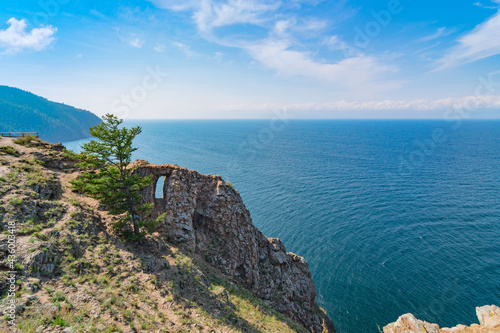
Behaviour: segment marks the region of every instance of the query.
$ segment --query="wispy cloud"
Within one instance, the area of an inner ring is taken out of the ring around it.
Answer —
[[[120,40],[120,41],[129,45],[136,48],[141,48],[144,46],[145,42],[141,37],[134,33],[128,33],[124,35],[123,36],[120,32],[120,28],[116,27],[112,27],[113,30],[115,30],[116,34]]]
[[[40,51],[48,46],[55,40],[54,35],[58,29],[51,26],[43,26],[39,28],[35,28],[29,31],[25,19],[19,20],[12,18],[7,21],[9,27],[3,30],[0,30],[0,46],[6,50],[2,54],[14,54],[26,50]]]
[[[173,42],[173,46],[177,48],[183,52],[187,57],[196,57],[198,54],[196,52],[192,51],[190,46],[180,42]]]
[[[359,55],[344,59],[334,63],[320,62],[313,60],[308,52],[301,52],[292,49],[290,43],[285,40],[277,40],[269,39],[256,43],[247,43],[244,47],[252,57],[267,67],[277,70],[280,75],[291,76],[297,75],[346,86],[352,89],[362,89],[368,84],[373,83],[378,74],[395,70],[395,68],[381,64],[375,58],[363,55]],[[378,88],[385,88],[381,86]]]
[[[271,111],[275,110],[304,111],[444,111],[454,109],[470,108],[472,106],[477,109],[496,109],[500,107],[500,96],[485,96],[483,97],[469,96],[458,98],[446,98],[434,100],[419,99],[415,100],[375,100],[362,102],[356,101],[345,101],[345,100],[328,103],[281,103],[249,104],[235,104],[222,106],[219,108],[223,110],[242,111]]]
[[[453,33],[455,31],[452,29],[450,29],[443,27],[439,28],[438,28],[436,32],[432,34],[425,36],[417,40],[416,42],[421,43],[432,41],[438,39],[442,37],[445,37]]]
[[[500,4],[500,1],[498,0],[490,0],[495,4],[485,4],[479,1],[478,1],[472,4],[475,6],[477,6],[482,8],[491,9],[498,9]]]
[[[224,56],[225,55],[221,52],[215,52],[215,57],[214,55],[215,60],[220,61],[218,62],[222,61],[222,60]]]
[[[90,9],[89,12],[89,14],[95,17],[100,18],[102,18],[100,19],[107,17],[104,14],[95,9]]]
[[[184,11],[188,10],[193,11],[193,18],[200,32],[210,34],[213,28],[236,24],[242,24],[246,23],[255,24],[261,24],[266,21],[263,14],[276,10],[281,6],[281,2],[277,1],[241,0],[213,1],[213,0],[192,1],[171,0],[150,0],[157,6],[161,8],[177,11]]]
[[[343,52],[344,56],[347,57],[357,56],[361,54],[359,49],[343,41],[336,35],[332,36],[330,36],[326,38],[325,38],[323,43],[328,46],[331,50],[339,51]]]
[[[129,40],[129,44],[134,47],[137,48],[142,48],[143,44],[144,46],[144,41],[140,38],[136,36],[134,37],[133,37]]]
[[[266,0],[207,0],[197,1],[149,0],[161,8],[176,11],[191,11],[193,22],[202,36],[208,40],[224,46],[242,49],[252,58],[267,68],[276,70],[279,75],[306,77],[359,91],[364,90],[370,85],[371,93],[394,88],[400,84],[396,82],[381,82],[378,77],[396,70],[395,66],[385,65],[377,57],[361,54],[353,50],[349,51],[349,46],[333,40],[327,42],[334,48],[341,48],[345,51],[343,57],[337,55],[334,60],[316,59],[315,54],[324,45],[322,36],[328,25],[326,21],[313,17],[301,17],[287,11],[278,11],[289,5],[280,1]],[[259,33],[242,35],[238,33],[232,34],[226,29],[223,34],[218,34],[220,27],[231,26],[239,24],[248,24],[260,27]],[[315,41],[317,48],[304,48],[304,38]],[[176,46],[189,56],[192,51],[183,44],[179,42]]]
[[[473,31],[461,37],[458,41],[458,45],[453,48],[442,58],[438,62],[439,69],[444,69],[472,62],[492,56],[500,54],[500,11],[495,14],[495,15],[479,25],[475,27]]]
[[[165,45],[161,44],[157,44],[154,48],[155,51],[161,53],[163,53],[164,52],[166,48]]]

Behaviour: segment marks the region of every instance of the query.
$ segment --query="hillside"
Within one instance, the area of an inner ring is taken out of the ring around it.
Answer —
[[[70,141],[88,137],[88,128],[101,122],[97,116],[88,111],[79,109],[63,104],[50,101],[44,98],[28,92],[19,89],[6,86],[0,86],[0,132],[39,132],[40,137],[49,142]]]
[[[283,244],[277,239],[267,238],[253,225],[237,191],[217,176],[204,175],[173,165],[155,166],[139,160],[134,165],[140,173],[169,174],[164,183],[165,198],[155,200],[155,212],[160,213],[168,207],[167,217],[157,231],[139,244],[123,242],[114,235],[110,226],[117,217],[110,216],[92,199],[70,191],[67,182],[79,175],[72,160],[66,157],[59,145],[36,143],[37,147],[20,146],[7,138],[0,139],[0,227],[0,257],[2,261],[0,275],[0,332],[316,332],[335,332],[332,321],[315,303],[316,290],[304,258],[285,252]],[[15,283],[16,317],[14,326],[9,325],[7,314],[9,310],[9,270],[16,270]],[[15,263],[9,268],[9,238],[15,234]],[[149,200],[152,193],[150,188],[144,194],[144,200]],[[9,223],[16,223],[15,229],[9,229]]]

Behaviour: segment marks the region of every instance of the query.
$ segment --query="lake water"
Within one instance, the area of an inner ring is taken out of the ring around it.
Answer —
[[[458,124],[441,121],[359,120],[272,122],[268,120],[248,121],[157,121],[127,120],[126,126],[141,125],[144,132],[134,141],[138,149],[134,157],[158,164],[173,163],[208,174],[219,174],[238,189],[253,218],[254,223],[267,237],[280,237],[288,250],[305,257],[309,264],[318,292],[317,302],[328,312],[340,333],[378,332],[377,325],[383,326],[405,313],[412,312],[418,318],[445,326],[477,322],[475,307],[490,304],[500,305],[500,121],[468,121]],[[64,143],[68,148],[77,150],[82,141]]]

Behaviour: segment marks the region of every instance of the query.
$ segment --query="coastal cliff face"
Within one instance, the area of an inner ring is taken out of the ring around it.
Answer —
[[[473,324],[469,326],[459,325],[452,328],[440,328],[440,326],[416,319],[412,314],[406,314],[402,316],[395,322],[388,325],[383,328],[383,333],[419,333],[423,332],[432,333],[491,333],[500,332],[500,308],[494,305],[488,305],[476,308],[476,313],[481,325]]]
[[[166,212],[166,216],[158,230],[162,237],[186,250],[195,252],[203,256],[207,262],[234,278],[267,304],[313,331],[321,333],[325,327],[330,332],[335,332],[334,325],[325,313],[315,304],[316,290],[306,261],[301,257],[292,253],[287,253],[284,244],[277,238],[266,238],[252,223],[251,217],[238,192],[218,176],[205,175],[174,165],[155,165],[139,160],[129,166],[142,176],[152,175],[154,183],[143,191],[143,201],[155,203],[151,217],[157,217]],[[155,198],[155,183],[163,176],[163,198]]]
[[[115,236],[113,226],[120,217],[113,216],[95,200],[71,190],[69,182],[80,175],[74,161],[61,151],[61,146],[38,142],[24,145],[7,138],[0,138],[0,332],[154,332],[204,332],[208,333],[265,332],[299,333],[334,331],[331,321],[314,303],[315,290],[306,262],[301,258],[288,253],[278,240],[265,238],[251,223],[250,216],[237,192],[216,176],[206,176],[174,166],[157,169],[159,173],[168,172],[165,198],[156,202],[155,215],[165,211],[169,214],[158,231],[148,235],[140,242],[126,242]],[[140,167],[138,171],[148,175],[147,169]],[[10,248],[14,238],[15,252]]]

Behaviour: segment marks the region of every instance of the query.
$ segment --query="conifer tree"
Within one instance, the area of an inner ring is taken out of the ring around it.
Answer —
[[[113,227],[126,238],[134,240],[142,238],[147,231],[152,231],[156,221],[147,221],[142,218],[152,209],[152,204],[142,202],[142,197],[140,191],[152,183],[151,176],[145,177],[133,172],[134,170],[127,167],[131,162],[132,153],[138,149],[132,146],[133,139],[143,131],[139,126],[128,129],[122,126],[123,121],[112,114],[107,114],[102,118],[103,122],[89,129],[90,134],[97,139],[82,145],[82,152],[75,156],[80,160],[79,167],[85,170],[76,180],[71,181],[74,190],[92,197],[96,199],[109,210],[111,215],[121,215],[120,219]]]

